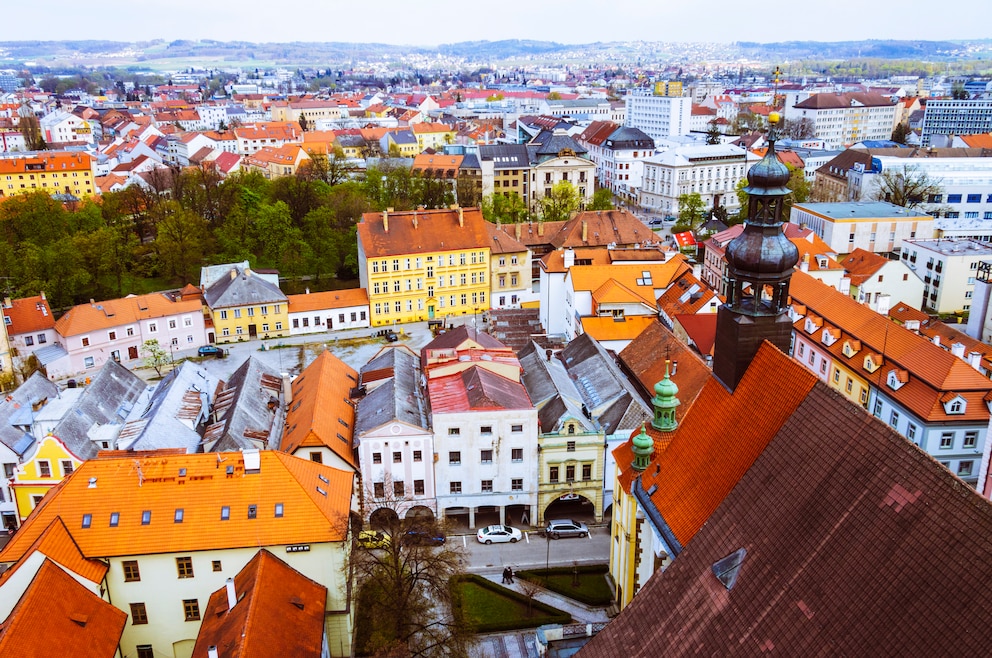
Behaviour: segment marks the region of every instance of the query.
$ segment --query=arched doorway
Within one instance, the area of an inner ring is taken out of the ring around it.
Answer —
[[[418,524],[429,525],[434,523],[435,519],[434,513],[429,507],[418,505],[410,508],[405,515],[405,520],[411,523]]]
[[[396,527],[399,521],[399,518],[395,510],[388,508],[378,508],[369,516],[369,524],[372,529],[379,530],[384,530]]]
[[[548,504],[544,511],[543,516],[545,523],[549,520],[562,518],[573,519],[587,523],[596,523],[595,503],[579,493],[566,493]]]

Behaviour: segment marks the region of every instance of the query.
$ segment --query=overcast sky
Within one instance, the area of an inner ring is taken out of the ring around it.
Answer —
[[[988,0],[862,0],[749,2],[745,0],[591,0],[508,2],[481,2],[477,0],[370,0],[291,0],[277,3],[270,0],[135,0],[106,4],[82,4],[77,0],[5,1],[0,40],[110,39],[123,41],[188,39],[243,40],[259,42],[310,41],[377,42],[401,45],[432,45],[474,40],[529,39],[573,43],[626,40],[731,42],[744,41],[903,39],[963,39],[991,37],[992,3]]]

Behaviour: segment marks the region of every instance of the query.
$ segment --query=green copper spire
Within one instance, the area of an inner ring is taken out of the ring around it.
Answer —
[[[650,463],[651,457],[654,451],[654,443],[653,438],[646,434],[646,429],[643,424],[641,432],[632,438],[634,459],[632,466],[636,471],[644,471]]]
[[[678,392],[678,386],[670,379],[670,371],[671,361],[666,359],[666,369],[664,378],[654,386],[655,395],[651,402],[654,408],[654,417],[652,421],[653,428],[666,432],[676,430],[677,424],[675,411],[680,402],[676,396]]]

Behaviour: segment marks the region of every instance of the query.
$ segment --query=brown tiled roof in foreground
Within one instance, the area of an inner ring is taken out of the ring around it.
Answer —
[[[192,656],[196,658],[207,658],[210,645],[222,649],[219,655],[261,658],[291,656],[320,656],[324,628],[323,621],[327,591],[325,587],[307,578],[267,550],[261,549],[234,578],[236,605],[229,609],[226,585],[210,595]]]
[[[643,658],[664,656],[878,656],[985,655],[992,644],[992,542],[992,506],[933,459],[880,422],[817,381],[769,440],[767,446],[667,570],[652,576],[627,608],[579,653],[579,658]],[[746,550],[734,586],[730,590],[714,575],[714,564],[741,549]],[[779,392],[801,367],[787,360],[773,372],[759,366],[758,373]],[[742,419],[749,422],[767,409],[756,406]]]

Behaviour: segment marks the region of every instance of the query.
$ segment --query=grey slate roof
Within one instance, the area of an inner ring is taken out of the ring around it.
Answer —
[[[560,152],[567,149],[573,151],[576,156],[583,157],[588,153],[587,149],[581,145],[571,136],[560,132],[541,131],[527,146],[533,162],[542,162],[558,156]]]
[[[228,382],[217,394],[212,408],[213,416],[217,420],[205,428],[203,439],[204,451],[239,451],[245,449],[279,449],[284,423],[282,396],[282,379],[280,373],[270,368],[254,357],[249,357],[231,376]]]
[[[201,289],[207,288],[222,277],[229,275],[231,268],[246,269],[250,267],[250,262],[246,260],[238,263],[231,263],[207,266],[201,267],[200,285]]]
[[[363,367],[362,372],[393,367],[393,377],[374,389],[358,402],[355,420],[355,445],[360,441],[360,435],[381,426],[386,423],[396,421],[425,429],[429,429],[426,405],[422,390],[419,385],[420,371],[418,358],[405,350],[393,348],[384,351]]]
[[[59,388],[39,372],[35,372],[18,388],[4,398],[0,398],[0,441],[18,455],[22,456],[34,443],[35,439],[29,432],[31,421],[33,417],[32,406],[42,403],[59,395]]]
[[[527,146],[523,145],[479,145],[479,161],[492,161],[495,170],[510,169],[521,169],[529,167],[530,163],[530,157]]]
[[[239,267],[232,267],[227,274],[219,278],[204,291],[204,298],[207,304],[211,309],[263,304],[287,303],[289,298],[277,287],[254,273],[249,269],[243,269]]]
[[[118,438],[118,450],[150,450],[164,448],[183,448],[189,453],[198,452],[201,440],[200,430],[208,418],[218,380],[196,364],[186,361],[166,375],[154,389],[148,390],[139,397]]]
[[[606,146],[615,149],[643,148],[650,150],[654,148],[655,144],[654,140],[640,129],[629,126],[623,126],[618,128],[609,135],[605,143]]]
[[[148,387],[144,380],[113,360],[108,360],[97,373],[89,385],[84,388],[81,396],[52,431],[74,455],[84,460],[95,457],[99,449],[94,440],[94,433],[98,432],[101,439],[112,440],[123,428],[125,420],[139,397]]]

